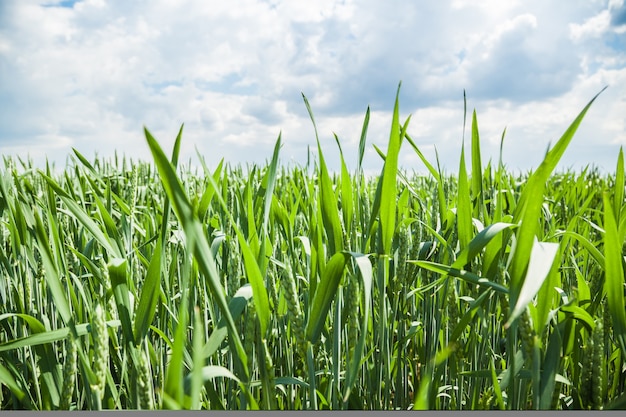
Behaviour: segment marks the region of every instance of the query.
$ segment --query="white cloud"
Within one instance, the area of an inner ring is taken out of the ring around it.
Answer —
[[[550,139],[555,139],[604,81],[612,85],[599,101],[602,111],[593,116],[594,140],[606,147],[623,140],[626,92],[624,88],[625,46],[620,37],[623,1],[572,2],[567,8],[538,0],[505,2],[473,2],[462,0],[427,2],[356,0],[327,0],[311,3],[274,0],[239,0],[235,2],[175,1],[167,0],[126,2],[91,0],[74,2],[9,0],[0,4],[0,106],[0,151],[11,153],[36,152],[62,162],[74,146],[87,156],[97,151],[102,157],[117,152],[149,158],[141,129],[144,124],[167,146],[172,143],[180,124],[185,123],[183,149],[193,157],[195,147],[215,162],[223,156],[234,163],[261,162],[270,157],[276,137],[282,130],[285,158],[306,160],[306,145],[315,146],[313,130],[301,97],[302,91],[311,103],[329,161],[337,157],[332,131],[345,141],[344,153],[355,152],[365,109],[370,104],[372,113],[369,141],[385,148],[396,85],[402,79],[401,106],[403,117],[414,112],[411,135],[434,156],[434,143],[451,171],[457,169],[462,131],[463,89],[467,89],[469,108],[477,107],[485,151],[497,151],[501,130],[508,126],[511,145],[523,166],[539,157]],[[381,161],[371,149],[365,157],[373,167]],[[409,148],[403,160],[415,164]],[[589,154],[580,153],[582,163]]]
[[[586,20],[581,24],[574,23],[570,24],[570,35],[573,40],[577,41],[583,38],[590,37],[597,38],[606,33],[610,26],[610,15],[608,10],[603,10],[598,14]]]

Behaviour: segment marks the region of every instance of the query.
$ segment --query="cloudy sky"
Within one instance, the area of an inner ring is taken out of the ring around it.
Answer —
[[[372,144],[386,149],[395,94],[401,80],[400,109],[402,120],[412,114],[409,132],[425,155],[435,163],[435,147],[447,172],[457,172],[463,133],[463,90],[467,95],[468,113],[476,108],[484,156],[497,162],[501,135],[506,127],[503,162],[511,169],[526,171],[539,163],[549,144],[555,142],[590,99],[608,85],[592,107],[564,157],[562,167],[579,169],[590,163],[613,171],[620,146],[626,144],[626,6],[623,0],[520,1],[298,0],[81,0],[0,0],[0,154],[32,158],[38,164],[50,159],[63,167],[73,147],[88,157],[110,157],[115,151],[134,159],[151,160],[142,130],[145,125],[168,151],[179,128],[184,123],[183,158],[195,160],[196,148],[213,167],[221,158],[233,164],[263,164],[271,158],[274,143],[282,131],[282,164],[306,164],[308,148],[315,149],[315,135],[301,94],[311,102],[325,155],[331,164],[336,163],[339,152],[332,133],[338,135],[351,170],[356,166],[358,140],[366,108],[372,108],[364,166],[375,173],[383,165]],[[423,171],[423,165],[406,142],[399,163],[408,170]]]

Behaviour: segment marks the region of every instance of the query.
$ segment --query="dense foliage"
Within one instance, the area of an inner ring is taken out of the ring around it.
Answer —
[[[319,142],[316,165],[286,168],[279,165],[280,137],[267,166],[245,169],[221,163],[213,169],[177,166],[181,134],[168,158],[146,129],[146,138],[155,160],[150,164],[122,159],[89,161],[76,150],[63,173],[34,169],[30,163],[6,157],[0,175],[0,405],[2,409],[390,409],[589,409],[625,407],[626,315],[624,307],[624,242],[626,234],[623,154],[619,153],[615,173],[608,175],[590,167],[578,173],[554,171],[590,104],[580,114],[534,172],[514,176],[502,163],[482,165],[476,113],[471,120],[471,171],[466,169],[464,148],[457,175],[447,175],[427,161],[406,132],[408,123],[400,125],[397,98],[389,142],[380,176],[367,178],[361,169],[369,116],[364,121],[356,172],[348,172],[341,153],[342,171],[329,173]],[[431,174],[424,177],[398,169],[400,146],[413,147]]]

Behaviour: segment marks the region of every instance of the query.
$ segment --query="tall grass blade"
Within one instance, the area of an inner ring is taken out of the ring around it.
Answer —
[[[382,186],[380,208],[382,243],[383,250],[385,254],[391,254],[391,246],[395,230],[396,214],[396,206],[398,159],[402,140],[407,126],[410,119],[405,123],[404,127],[400,125],[399,118],[399,96],[401,83],[399,83],[394,106],[390,137],[383,170],[382,179]]]
[[[115,258],[110,261],[108,265],[108,269],[112,287],[121,323],[122,331],[125,339],[125,343],[131,345],[135,344],[132,321],[133,315],[133,307],[130,300],[129,293],[130,293],[128,279],[128,261],[123,258]]]
[[[508,328],[511,324],[526,308],[540,289],[551,270],[556,259],[559,247],[559,244],[555,243],[535,241],[530,256],[526,277],[525,277],[516,303],[504,327]]]
[[[370,114],[370,108],[368,105],[365,115],[360,137],[358,151],[358,158],[357,173],[362,172],[362,162],[364,157],[366,141],[367,133],[369,124]]]
[[[351,235],[351,231],[353,208],[353,187],[352,180],[348,171],[339,139],[336,134],[334,136],[340,153],[341,169],[341,209],[343,216],[343,221],[345,232],[349,237]]]
[[[518,230],[515,249],[510,266],[510,291],[510,305],[511,309],[516,305],[519,294],[522,287],[538,226],[537,221],[540,217],[545,185],[550,175],[558,163],[589,108],[604,88],[588,103],[575,119],[552,149],[546,155],[536,172],[531,175],[526,186],[523,191],[514,213],[514,223],[521,222],[521,226]]]
[[[11,392],[20,402],[24,400],[28,400],[25,392],[16,381],[9,370],[0,363],[0,384],[7,386]]]
[[[148,329],[154,318],[156,308],[160,293],[161,270],[163,243],[159,240],[155,246],[155,250],[149,264],[145,279],[141,288],[141,293],[134,321],[134,330],[135,340],[139,343],[147,334]]]
[[[418,148],[415,143],[409,135],[405,133],[405,137],[412,147],[433,177],[437,182],[437,192],[439,212],[439,220],[443,225],[445,218],[447,210],[447,202],[445,194],[444,186],[444,182],[442,177],[437,169],[431,164],[428,161],[423,154]]]
[[[464,143],[461,151],[460,164],[458,178],[458,191],[456,215],[457,223],[458,237],[461,250],[468,246],[472,239],[473,235],[472,215],[470,195],[470,191],[465,162]]]
[[[480,146],[480,140],[476,112],[474,109],[472,117],[472,179],[471,177],[472,187],[473,213],[473,217],[478,219],[482,217],[482,212],[484,203],[483,188],[483,176]]]
[[[343,250],[343,241],[341,225],[338,210],[338,206],[337,202],[320,143],[315,122],[310,104],[303,94],[304,102],[314,127],[318,149],[319,161],[319,176],[320,180],[319,195],[319,199],[322,210],[322,217],[324,228],[329,239],[329,252],[331,255],[339,252]]]
[[[373,274],[371,261],[367,255],[350,252],[358,267],[363,284],[364,311],[362,319],[361,332],[357,346],[354,351],[354,355],[348,369],[348,375],[346,383],[346,388],[343,400],[344,404],[348,402],[352,389],[357,377],[358,369],[361,363],[364,347],[365,347],[368,324],[370,317],[371,295],[373,279]]]
[[[188,239],[194,242],[194,256],[202,272],[206,277],[211,291],[228,325],[229,333],[237,352],[235,357],[239,359],[247,375],[246,355],[240,337],[228,308],[224,292],[217,269],[201,224],[194,216],[192,207],[183,190],[172,165],[167,159],[159,145],[146,128],[144,130],[145,135],[162,180],[164,189],[173,205],[173,209],[182,225]]]
[[[619,237],[616,220],[613,211],[611,202],[606,191],[603,196],[604,210],[604,224],[605,234],[603,239],[605,255],[605,281],[604,283],[608,301],[608,306],[611,316],[614,329],[614,335],[622,352],[622,356],[626,358],[626,315],[624,297],[624,285],[625,279],[623,266],[624,260],[621,252],[623,241]]]
[[[60,341],[65,339],[70,335],[70,330],[67,326],[59,329],[34,334],[13,340],[0,343],[0,352],[5,352],[29,346],[36,346]],[[77,336],[83,336],[89,333],[89,323],[83,323],[75,326]],[[107,327],[119,327],[122,323],[118,320],[107,321]]]
[[[621,146],[619,151],[615,177],[615,186],[614,205],[613,209],[616,221],[620,225],[621,213],[624,202],[625,177],[624,168],[624,160],[623,149]]]
[[[38,211],[34,211],[36,223],[36,232],[38,240],[37,247],[41,255],[45,271],[46,271],[45,278],[49,288],[56,307],[64,323],[72,328],[74,327],[74,322],[73,317],[67,297],[57,269],[55,261],[51,252],[51,247],[48,240],[48,235],[45,230],[45,227]]]
[[[96,223],[75,201],[73,197],[64,190],[51,178],[42,172],[40,170],[40,175],[47,181],[49,185],[60,198],[66,206],[78,220],[111,255],[116,258],[122,258],[122,254],[117,246],[112,244],[108,236],[104,234],[104,233]]]
[[[254,301],[260,324],[261,332],[265,337],[269,324],[271,311],[270,310],[269,298],[262,273],[256,257],[253,250],[232,215],[229,211],[226,203],[220,193],[216,193],[217,198],[234,230],[237,236],[238,241],[243,257],[243,262],[248,280],[252,288]],[[211,176],[207,176],[211,187],[217,190],[217,185]],[[203,160],[203,165],[206,171],[206,166]]]
[[[544,365],[541,378],[541,396],[539,408],[543,410],[547,410],[551,408],[553,393],[555,388],[557,372],[558,372],[561,366],[561,361],[562,339],[559,331],[556,327],[550,335],[550,336],[543,363]]]
[[[332,256],[328,262],[322,276],[312,301],[311,310],[306,327],[306,333],[307,339],[313,343],[317,343],[321,334],[323,328],[332,302],[337,294],[340,282],[350,255],[345,252],[339,252]]]

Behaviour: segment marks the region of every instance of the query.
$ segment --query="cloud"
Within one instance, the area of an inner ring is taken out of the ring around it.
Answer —
[[[528,140],[519,139],[533,156],[546,146],[544,136],[559,129],[593,94],[585,86],[591,81],[599,91],[599,79],[611,77],[612,100],[597,121],[597,140],[608,144],[619,135],[623,113],[626,94],[620,84],[626,61],[622,37],[624,1],[580,3],[564,8],[537,0],[481,3],[464,0],[424,2],[357,0],[327,0],[306,3],[281,0],[239,0],[234,3],[206,2],[200,0],[112,2],[103,0],[63,1],[9,0],[0,3],[0,106],[0,150],[19,153],[33,151],[63,160],[73,145],[86,155],[112,153],[112,149],[150,159],[140,128],[147,126],[166,146],[172,142],[180,125],[185,122],[184,150],[193,157],[196,147],[216,160],[222,156],[243,162],[262,162],[270,156],[277,136],[282,131],[285,157],[306,159],[306,147],[315,144],[313,131],[301,94],[310,101],[329,160],[336,149],[332,132],[339,134],[346,153],[355,152],[365,109],[372,107],[370,142],[385,147],[389,129],[390,114],[398,82],[402,80],[401,107],[403,118],[413,112],[412,135],[434,156],[435,143],[448,164],[455,167],[462,135],[463,93],[466,89],[469,106],[478,108],[485,141],[497,147],[502,129],[507,126],[511,135],[530,135]],[[373,168],[381,162],[374,152],[367,154]],[[532,127],[522,126],[531,119]]]

